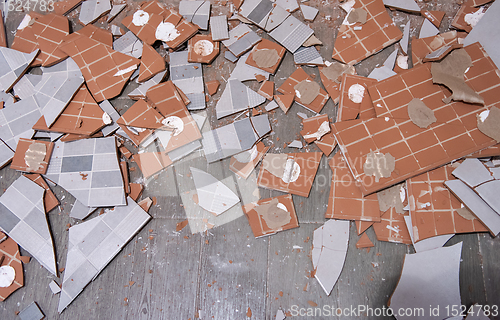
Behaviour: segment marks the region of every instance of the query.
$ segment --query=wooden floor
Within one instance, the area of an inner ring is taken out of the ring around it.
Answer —
[[[0,319],[15,319],[15,314],[36,300],[48,319],[232,319],[248,319],[251,310],[251,319],[273,319],[278,309],[289,310],[294,306],[307,309],[312,301],[320,307],[326,306],[347,308],[365,305],[375,309],[385,306],[399,279],[405,253],[413,253],[412,246],[376,241],[373,230],[368,230],[368,235],[376,245],[368,252],[355,248],[358,239],[353,222],[345,267],[330,296],[326,295],[316,280],[310,277],[312,266],[310,257],[313,230],[322,225],[328,197],[328,183],[332,173],[327,164],[329,159],[324,156],[309,198],[293,196],[300,227],[265,238],[254,239],[245,216],[203,234],[192,235],[188,226],[180,232],[175,232],[176,224],[186,218],[177,183],[179,179],[178,173],[197,163],[200,159],[179,163],[146,186],[144,196],[156,196],[157,204],[149,211],[153,218],[61,315],[57,315],[58,295],[53,296],[47,284],[55,278],[34,259],[25,268],[25,285],[0,304]],[[460,285],[463,304],[500,304],[500,238],[493,239],[489,234],[467,234],[454,236],[447,245],[463,241],[462,260],[460,270]],[[68,216],[74,198],[59,187],[53,189],[62,203],[61,209],[56,209],[48,214],[56,251],[58,268],[65,268],[69,225],[78,223]],[[323,1],[311,0],[310,5],[321,8],[320,15],[311,25],[324,45],[321,49],[323,57],[330,58],[337,27],[343,18],[336,1]],[[266,144],[274,143],[273,152],[293,151],[283,147],[283,143],[295,140],[301,128],[297,112],[311,113],[295,104],[285,116],[280,110],[272,115],[274,134],[265,140]],[[204,67],[205,80],[226,79],[234,66],[220,55],[211,67]],[[445,31],[459,6],[452,1],[440,0],[421,4],[432,10],[442,10],[447,12],[440,31]],[[392,47],[356,65],[358,73],[366,76],[375,65],[382,63],[392,51]],[[391,12],[398,27],[411,20],[412,35],[417,35],[423,17],[397,12]],[[278,87],[294,69],[292,55],[288,53],[274,79]],[[132,82],[120,97],[111,101],[121,113],[133,102],[125,96],[138,85]],[[10,44],[23,14],[10,12],[7,24],[7,33]],[[20,174],[6,168],[0,171],[0,190],[5,190]],[[226,160],[210,165],[210,170],[219,172],[222,177],[234,177]],[[215,102],[212,98],[207,107],[211,127],[220,125],[214,115]],[[330,99],[323,112],[334,118],[337,110]],[[131,172],[131,181],[138,181],[142,175],[134,162],[129,165],[137,169]],[[260,198],[275,196],[283,193],[261,189]],[[229,11],[213,1],[212,14]],[[305,67],[306,71],[319,77],[317,69]],[[74,24],[78,15],[71,19],[75,30],[81,27]],[[306,150],[319,151],[314,145]],[[95,23],[102,27],[106,23]],[[359,318],[370,318],[360,314]]]

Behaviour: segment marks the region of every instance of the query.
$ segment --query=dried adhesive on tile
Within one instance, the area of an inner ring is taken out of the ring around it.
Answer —
[[[358,22],[362,24],[365,24],[367,20],[367,11],[361,8],[356,8],[351,10],[346,19],[346,21],[349,25],[354,24]]]
[[[278,229],[284,226],[290,222],[291,218],[290,214],[285,206],[279,202],[277,198],[275,198],[268,203],[259,205],[254,208],[254,209],[264,220],[269,228],[274,229]]]
[[[354,84],[348,88],[348,95],[349,99],[355,103],[361,103],[363,99],[365,91],[365,87],[359,84]]]
[[[9,266],[1,266],[0,269],[0,287],[6,288],[7,287],[11,286],[14,281],[16,274],[15,270],[13,267]]]
[[[288,157],[287,154],[266,154],[262,162],[262,165],[264,169],[268,171],[275,176],[279,178],[283,177],[283,173],[284,173]]]
[[[180,118],[176,116],[169,116],[162,120],[162,124],[167,128],[172,130],[173,132],[173,136],[176,136],[180,134],[184,129],[184,123],[181,118]]]
[[[213,53],[214,47],[213,43],[207,40],[198,40],[194,45],[194,50],[196,54],[203,56],[207,56]]]
[[[324,75],[330,80],[339,82],[338,79],[341,75],[345,73],[354,74],[356,73],[354,66],[352,66],[338,62],[333,62],[328,66],[320,70],[323,75]]]
[[[475,215],[468,209],[465,207],[461,208],[456,209],[456,212],[463,218],[467,220],[472,220],[477,219]]]
[[[31,171],[35,171],[40,170],[44,163],[45,163],[44,159],[46,155],[47,151],[46,145],[42,143],[36,143],[36,142],[31,144],[25,154],[25,155],[24,159],[26,164]]]
[[[294,159],[287,159],[284,170],[283,175],[281,178],[285,183],[292,183],[296,181],[300,175],[301,170],[300,165],[296,163]]]
[[[133,16],[132,23],[136,26],[142,26],[146,25],[149,20],[149,14],[146,12],[142,10],[139,10],[135,12]]]
[[[373,175],[375,177],[375,181],[378,182],[381,177],[386,178],[390,177],[392,172],[395,168],[395,158],[389,153],[384,154],[379,152],[375,152],[371,151],[367,156],[366,160],[363,166],[364,173],[369,176]]]
[[[307,105],[313,102],[319,94],[320,92],[320,87],[318,83],[305,79],[307,80],[303,80],[294,86],[295,91],[296,95],[300,100],[303,103]]]
[[[480,131],[489,137],[495,139],[500,144],[500,109],[494,106],[489,110],[483,111],[478,117],[477,122],[477,126]]]
[[[316,132],[309,134],[307,134],[303,136],[306,140],[310,138],[313,138],[317,140],[320,140],[323,136],[331,131],[330,126],[328,121],[324,121],[320,126]]]
[[[172,41],[177,38],[180,34],[173,24],[169,22],[161,22],[157,27],[155,35],[157,39],[166,42]]]
[[[255,50],[252,54],[253,59],[257,65],[261,68],[270,68],[272,67],[279,61],[280,57],[275,49],[261,49],[259,50]]]
[[[427,107],[424,102],[417,98],[415,98],[408,103],[408,114],[412,122],[420,128],[428,128],[431,124],[436,122],[437,120],[434,114],[434,111]]]
[[[403,205],[405,194],[405,190],[402,183],[376,193],[377,195],[380,211],[385,212],[391,208],[395,208],[396,212],[401,214],[404,213]]]

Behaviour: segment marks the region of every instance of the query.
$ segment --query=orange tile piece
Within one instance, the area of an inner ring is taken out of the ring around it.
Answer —
[[[367,20],[364,25],[358,22],[350,26],[342,25],[339,29],[334,45],[332,57],[334,59],[352,65],[366,58],[388,46],[401,39],[403,35],[386,11],[384,4],[382,0],[357,0],[352,8],[363,8],[367,13]],[[361,26],[362,30],[354,30],[354,28]]]
[[[3,19],[0,19],[0,46],[3,47],[7,47],[7,41],[5,28]],[[3,17],[3,13],[0,9],[0,17]]]
[[[258,91],[259,94],[263,96],[270,101],[274,100],[273,99],[274,93],[274,83],[273,81],[265,80],[261,85]]]
[[[8,238],[0,243],[0,256],[5,256],[2,266],[10,266],[15,269],[15,277],[13,283],[8,287],[0,287],[0,301],[4,301],[7,297],[19,288],[23,287],[24,283],[23,266],[21,262],[21,258],[18,245],[12,238]]]
[[[374,247],[374,245],[372,241],[371,241],[366,233],[363,233],[360,238],[356,244],[356,248],[360,249],[363,248],[367,248]]]
[[[489,157],[500,156],[500,144],[498,144],[487,148],[471,154],[466,157],[473,158],[478,158]]]
[[[141,200],[138,204],[144,211],[149,212],[149,210],[153,204],[153,200],[150,200],[152,199],[148,197],[148,198]]]
[[[340,152],[337,152],[330,161],[329,164],[332,171],[332,180],[331,184],[327,210],[325,214],[325,218],[364,221],[380,221],[380,212],[378,200],[376,193],[364,197],[352,176],[343,157]]]
[[[231,156],[229,169],[236,174],[242,178],[247,179],[248,177],[270,148],[271,146],[266,147],[264,143],[261,141],[255,145],[255,149],[257,153],[254,159],[249,160],[251,161],[245,162],[240,162],[235,156]]]
[[[149,20],[145,25],[141,26],[137,26],[132,22],[133,18],[133,14],[123,18],[122,23],[125,27],[131,31],[140,39],[147,45],[153,45],[156,41],[156,29],[163,20],[163,16],[161,15],[152,13],[145,10],[142,7],[141,9],[149,14]]]
[[[313,117],[307,118],[302,120],[302,125],[303,129],[300,132],[300,133],[304,139],[308,144],[313,142],[316,141],[316,137],[307,137],[305,136],[310,135],[316,133],[322,124],[325,122],[329,123],[329,118],[327,114],[322,114]]]
[[[62,51],[59,48],[69,33],[69,22],[67,18],[63,16],[50,13],[43,16],[34,18],[35,21],[31,27],[39,48],[41,52],[38,57],[42,60],[42,66],[47,67],[55,64],[65,59],[68,55]]]
[[[267,79],[266,77],[260,74],[255,74],[255,78],[257,82],[261,82]]]
[[[421,10],[421,14],[425,17],[437,28],[439,28],[442,20],[445,14],[445,12],[443,11],[433,11]]]
[[[397,243],[412,244],[411,239],[404,218],[409,213],[401,214],[397,213],[393,207],[381,215],[381,221],[373,223],[373,227],[378,241],[392,242]]]
[[[451,23],[451,26],[457,29],[462,30],[468,33],[472,30],[471,26],[465,22],[465,16],[466,14],[470,14],[475,12],[478,11],[478,8],[473,7],[473,1],[469,0],[462,4],[462,5]]]
[[[306,108],[317,113],[320,112],[327,101],[329,97],[326,91],[321,88],[318,95],[311,103],[306,105],[295,95],[295,91],[294,87],[299,83],[305,80],[314,81],[304,70],[302,67],[298,67],[289,77],[277,90],[279,92],[283,94],[294,94],[295,100]]]
[[[142,54],[140,67],[140,71],[138,79],[139,82],[143,82],[149,79],[166,68],[165,60],[154,48],[147,44],[144,44]]]
[[[117,124],[122,125],[150,129],[157,129],[163,126],[162,121],[164,117],[149,104],[144,100],[141,99],[136,102],[117,120]]]
[[[412,44],[412,58],[413,66],[423,63],[424,58],[429,54],[445,46],[451,45],[458,44],[458,39],[464,35],[454,30],[433,36],[419,39],[412,39],[411,46]]]
[[[366,231],[368,228],[372,226],[375,222],[360,221],[356,220],[355,223],[358,236],[359,235]]]
[[[120,169],[122,176],[124,184],[124,189],[126,194],[129,194],[130,192],[129,178],[129,174],[128,165],[126,161],[120,161],[119,166],[120,164]]]
[[[20,30],[17,29],[11,48],[25,53],[30,53],[34,51],[39,48],[37,40],[33,31],[33,25],[31,24]],[[31,65],[32,67],[39,66],[43,63],[39,53],[35,61]],[[35,22],[34,21],[35,18],[41,18],[44,16],[35,12],[30,12],[29,15],[31,17],[31,21]]]
[[[285,94],[283,95],[274,95],[274,98],[281,109],[282,109],[284,113],[287,113],[289,109],[292,105],[295,97],[295,94]]]
[[[205,35],[197,34],[188,41],[188,62],[193,63],[201,63],[210,64],[219,54],[219,41],[213,41],[211,35]],[[209,54],[205,47],[212,45],[212,50]]]
[[[119,150],[122,155],[128,159],[133,155],[125,146],[121,146],[120,148],[119,146]]]
[[[15,170],[34,173],[45,174],[47,170],[48,165],[54,147],[54,143],[46,141],[39,140],[35,140],[20,138],[17,144],[16,150],[12,160],[10,168]],[[26,161],[26,158],[33,158],[38,152],[34,150],[33,152],[29,151],[33,147],[39,144],[45,145],[45,154],[43,158],[35,160],[39,165],[38,167],[29,167]]]
[[[457,233],[480,232],[488,232],[488,229],[476,218],[469,220],[464,218],[455,211],[461,207],[461,202],[448,190],[444,184],[445,181],[455,179],[451,173],[457,166],[449,164],[414,177],[407,180],[408,196],[410,200],[410,212],[412,221],[414,241],[417,242],[421,240],[439,235]]]
[[[90,138],[98,138],[103,137],[102,131],[101,133],[100,131],[90,136],[85,135],[71,134],[66,134],[61,138],[60,139],[61,142],[68,142],[73,141]]]
[[[323,153],[328,157],[335,148],[337,145],[337,143],[334,135],[331,130],[330,132],[326,134],[319,140],[314,141],[314,142]],[[330,127],[332,128],[331,124]]]
[[[129,183],[130,191],[129,197],[131,197],[135,202],[139,198],[142,193],[144,189],[144,187],[142,184],[136,183]]]
[[[246,63],[247,64],[267,72],[274,74],[278,68],[278,67],[282,60],[286,52],[285,48],[277,43],[267,39],[263,38],[257,45],[255,45],[247,58]],[[262,50],[263,49],[276,50],[279,57],[278,61],[274,65],[270,67],[265,68],[259,67],[253,59],[253,53],[258,50]]]
[[[212,96],[216,93],[220,85],[220,82],[217,80],[211,80],[213,81],[209,81],[205,82],[206,87],[209,95]]]
[[[153,131],[154,130],[146,129],[145,130],[136,134],[129,130],[127,126],[126,125],[118,124],[123,131],[127,134],[128,138],[137,146],[138,146],[145,140],[150,136],[152,135]]]
[[[25,174],[23,175],[37,184],[45,189],[44,198],[44,208],[46,213],[48,213],[59,205],[60,203],[43,177],[39,174]]]
[[[143,174],[144,178],[148,178],[158,172],[162,170],[172,164],[172,162],[168,155],[162,152],[145,152],[143,153],[136,154],[132,157],[139,167]]]
[[[113,45],[113,36],[111,32],[107,30],[100,28],[99,28],[92,24],[88,24],[81,29],[72,33],[66,37],[64,41],[72,40],[71,39],[71,38],[77,35],[83,35],[98,41],[102,43],[112,47]]]
[[[140,61],[134,58],[116,51],[96,40],[95,40],[82,35],[75,38],[70,41],[66,41],[60,48],[74,59],[78,65],[85,79],[88,88],[97,102],[101,102],[105,99],[110,99],[120,94],[123,88],[134,71],[133,67],[138,65]]]
[[[368,91],[368,87],[378,82],[377,80],[356,75],[344,74],[343,73],[340,91],[340,97],[337,116],[337,121],[354,120],[363,110],[363,117],[367,117],[369,112],[371,117],[370,118],[374,116],[374,108]],[[349,97],[349,88],[355,84],[359,84],[365,88],[365,92],[361,103],[354,103]]]
[[[53,4],[54,9],[54,13],[60,15],[65,15],[67,14],[78,6],[84,1],[82,0],[68,0],[66,1],[58,1]]]

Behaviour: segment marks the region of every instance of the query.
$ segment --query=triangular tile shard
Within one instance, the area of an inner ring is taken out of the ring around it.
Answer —
[[[145,44],[143,47],[140,69],[140,73],[138,79],[139,82],[143,82],[148,80],[166,68],[165,60],[154,48],[149,45]]]
[[[353,7],[356,10],[351,10],[344,23],[340,28],[334,46],[332,58],[347,64],[352,65],[372,55],[402,38],[403,34],[395,24],[387,12],[382,0],[357,0]],[[350,16],[359,11],[366,13],[366,22],[357,22],[359,19],[353,19],[355,23],[349,24]],[[362,30],[357,30],[360,26]]]
[[[188,110],[197,110],[204,109],[206,105],[203,78],[202,67],[200,63],[188,63],[188,51],[182,51],[180,52],[174,52],[169,55],[170,59],[169,67],[170,69],[170,78],[175,85],[186,95],[190,102],[187,106]]]
[[[265,102],[266,98],[251,89],[238,80],[234,79],[229,79],[226,85],[226,87],[219,100],[216,106],[217,119],[219,119],[232,114],[255,107]]]
[[[7,297],[15,291],[20,288],[24,285],[24,280],[23,267],[18,245],[12,238],[8,238],[0,242],[0,255],[5,257],[3,261],[2,266],[8,266],[14,269],[15,275],[13,280],[11,284],[5,287],[0,287],[0,301],[4,301]],[[0,238],[6,235],[1,232],[0,231]]]
[[[88,221],[70,227],[69,232],[67,262],[64,274],[58,309],[59,313],[63,311],[83,290],[88,283],[98,276],[98,275],[118,253],[143,227],[152,217],[140,207],[130,198],[128,198],[128,205],[117,207]]]
[[[290,14],[289,12],[279,5],[274,4],[269,0],[245,0],[238,11],[240,15],[252,22],[267,32],[269,32],[275,28],[283,22]]]
[[[376,79],[377,81],[381,81],[396,75],[396,72],[393,71],[395,63],[397,56],[398,50],[394,50],[385,61],[383,65],[379,67],[375,67],[372,71],[368,76],[368,78]]]
[[[117,130],[120,128],[116,122],[120,117],[119,113],[116,110],[113,106],[108,100],[105,100],[100,103],[99,102],[99,106],[111,119],[111,123],[106,123],[106,126],[101,129],[102,132],[104,136],[108,136],[112,134]],[[108,118],[106,122],[110,122]]]
[[[293,55],[294,59],[294,63],[297,65],[324,65],[324,63],[323,59],[317,49],[313,46],[309,47],[302,47],[296,50],[296,51]]]
[[[222,42],[227,49],[237,57],[239,57],[248,51],[256,44],[262,40],[262,38],[245,24],[242,23],[237,26],[229,31],[229,39]]]
[[[422,252],[413,254],[406,254],[404,261],[400,279],[397,286],[387,304],[394,310],[411,309],[429,305],[434,306],[440,310],[450,305],[461,305],[459,278],[460,265],[462,246],[462,242],[451,246]],[[435,316],[425,309],[424,315],[417,316],[405,316],[397,315],[396,319],[443,319],[437,315]]]
[[[303,23],[292,15],[290,15],[286,20],[271,32],[269,34],[271,37],[283,46],[289,51],[293,53],[307,40],[313,35],[314,31],[310,27]]]
[[[436,28],[439,28],[442,20],[445,14],[445,12],[443,11],[432,11],[422,10],[421,13],[424,17],[428,19]]]
[[[210,12],[211,6],[210,1],[195,1],[183,0],[179,2],[179,12],[187,21],[197,25],[200,29],[204,30],[208,30],[208,24],[210,16]]]
[[[347,252],[349,237],[349,221],[335,220],[328,220],[325,224],[314,231],[313,240],[313,244],[311,256],[312,260],[314,277],[316,278],[327,295],[329,296],[340,275],[343,268]]]
[[[141,58],[143,49],[143,44],[140,39],[135,36],[131,31],[129,31],[123,35],[113,42],[113,49],[119,52],[135,58]]]
[[[210,17],[210,26],[211,36],[213,41],[218,41],[225,40],[229,39],[229,34],[228,27],[227,16],[222,14],[222,15]]]
[[[217,80],[213,80],[211,81],[205,82],[206,87],[209,95],[212,96],[217,93],[218,89],[220,85],[220,82]]]
[[[302,5],[301,3],[300,8],[302,13],[304,17],[304,20],[311,22],[315,19],[319,11],[319,10],[313,7],[306,5]]]
[[[65,59],[68,56],[59,48],[69,33],[69,22],[66,17],[50,13],[40,17],[34,17],[34,22],[31,28],[41,52],[37,59],[41,59],[41,66],[51,66]]]
[[[24,174],[25,178],[26,177],[37,184],[45,189],[44,200],[44,204],[45,212],[48,213],[53,209],[57,207],[60,203],[59,201],[50,188],[48,184],[43,177],[39,174]]]
[[[24,74],[34,60],[40,50],[36,50],[30,53],[25,53],[12,49],[4,47],[0,47],[0,66],[1,70],[0,79],[0,91],[7,92],[11,90],[14,85]]]
[[[101,17],[111,11],[111,4],[109,0],[87,0],[82,3],[80,11],[79,19],[81,23],[85,25],[90,24],[96,21]]]
[[[20,176],[5,192],[0,198],[0,227],[16,242],[33,256],[43,266],[54,275],[57,276],[54,250],[53,243],[46,216],[43,202],[45,190],[34,182],[24,176]]]
[[[65,189],[86,206],[93,207],[107,207],[126,204],[123,181],[119,166],[116,146],[115,137],[109,137],[105,138],[96,138],[79,140],[65,143],[57,141],[45,177]]]
[[[73,58],[78,65],[85,79],[88,88],[97,102],[100,102],[106,99],[110,99],[120,94],[123,88],[134,71],[137,67],[140,61],[119,52],[115,51],[108,46],[97,41],[84,36],[80,36],[69,42],[65,42],[61,49]],[[100,56],[100,60],[95,58]]]
[[[274,94],[274,82],[272,81],[264,80],[258,91],[258,93],[267,99],[271,101],[273,100]]]
[[[363,233],[362,235],[356,244],[356,248],[360,249],[363,248],[367,248],[374,247],[374,245],[366,233]]]
[[[121,13],[126,6],[126,4],[113,4],[108,16],[107,22],[110,23],[117,15]]]
[[[274,98],[278,105],[282,110],[286,114],[292,105],[295,97],[295,94],[285,94],[283,95],[274,95]]]
[[[420,13],[420,8],[414,0],[383,0],[384,5],[388,7],[408,12],[416,13]]]
[[[434,26],[429,20],[425,19],[424,20],[420,30],[419,37],[420,38],[424,38],[434,36],[438,34],[439,34],[439,29]]]
[[[241,201],[238,196],[220,181],[208,173],[192,167],[190,169],[192,174],[198,197],[198,204],[203,208],[216,216],[217,216],[229,209]]]
[[[260,141],[250,149],[246,151],[242,152],[231,157],[229,169],[236,174],[242,178],[247,179],[254,169],[270,148],[270,146],[266,147],[262,141]]]
[[[226,158],[249,149],[259,140],[265,135],[271,131],[268,116],[265,114],[236,121],[225,126],[203,133],[202,143],[206,158],[209,163]]]

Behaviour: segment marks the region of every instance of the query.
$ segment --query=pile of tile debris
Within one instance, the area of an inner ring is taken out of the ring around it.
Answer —
[[[331,63],[322,57],[316,47],[322,44],[309,26],[292,13],[300,8],[304,21],[314,21],[319,9],[288,0],[236,0],[230,3],[231,19],[241,22],[229,31],[227,15],[211,16],[211,2],[181,0],[178,9],[168,9],[156,1],[145,2],[127,12],[121,23],[128,31],[113,23],[108,31],[91,24],[100,19],[110,23],[127,5],[95,0],[70,0],[56,3],[54,12],[43,14],[31,12],[24,17],[9,49],[3,30],[0,39],[0,102],[0,164],[24,173],[0,196],[0,227],[4,232],[0,246],[0,301],[24,285],[22,265],[30,259],[19,255],[19,244],[55,277],[59,276],[46,214],[60,205],[50,186],[59,185],[77,198],[69,216],[85,221],[70,227],[67,260],[61,287],[54,281],[49,284],[53,294],[60,293],[58,312],[62,312],[152,217],[147,213],[153,202],[149,197],[138,202],[145,186],[129,181],[127,160],[136,162],[146,180],[200,150],[208,164],[230,157],[229,168],[243,183],[253,179],[253,185],[287,193],[267,200],[243,192],[240,200],[232,180],[222,179],[193,166],[185,176],[193,186],[181,195],[189,221],[179,224],[178,230],[189,224],[193,233],[206,231],[231,220],[230,212],[241,205],[256,238],[299,227],[292,196],[308,197],[323,154],[330,159],[332,178],[325,224],[314,231],[312,255],[313,273],[328,296],[343,269],[349,238],[349,220],[354,220],[360,237],[356,248],[368,248],[374,245],[364,231],[372,225],[378,240],[414,245],[416,253],[406,256],[401,278],[388,304],[394,308],[461,304],[458,274],[462,244],[442,247],[456,233],[489,232],[495,237],[500,231],[500,151],[500,52],[496,46],[500,29],[494,19],[500,15],[500,2],[467,0],[451,24],[456,29],[441,33],[438,29],[445,12],[421,10],[414,1],[350,0],[338,4],[346,13],[335,40]],[[270,153],[262,139],[273,130],[268,114],[282,111],[286,114],[294,102],[317,115],[311,117],[299,112],[302,122],[301,138],[287,145],[299,149],[314,142],[321,152]],[[206,102],[219,90],[219,80],[204,81],[203,66],[211,63],[221,53],[236,65],[230,75],[219,75],[226,83],[213,111],[218,119],[239,113],[231,122],[217,128],[207,128]],[[385,7],[425,16],[418,39],[411,39],[409,22],[401,31],[392,20]],[[366,77],[357,75],[353,65],[395,43],[395,51]],[[291,53],[297,68],[277,89],[269,76],[275,74],[287,51]],[[128,96],[136,102],[120,115],[109,100],[120,95],[126,85],[135,79],[141,84]],[[80,5],[81,30],[71,33],[66,15]],[[35,302],[19,314],[24,319],[39,319],[43,316]],[[338,106],[336,121],[320,111],[330,97]],[[320,81],[308,75],[301,65],[319,67]],[[421,284],[434,282],[447,281],[444,293]],[[202,210],[209,215],[195,221],[189,220],[188,211]],[[252,79],[262,83],[256,92],[242,82]],[[108,208],[93,219],[84,219],[98,208]],[[160,51],[158,45],[168,50],[168,66]],[[123,141],[131,142],[140,151],[132,153]],[[259,28],[265,30],[273,41],[260,36]],[[162,151],[150,151],[155,140]],[[257,176],[251,175],[261,162]],[[330,157],[337,144],[340,150]]]

